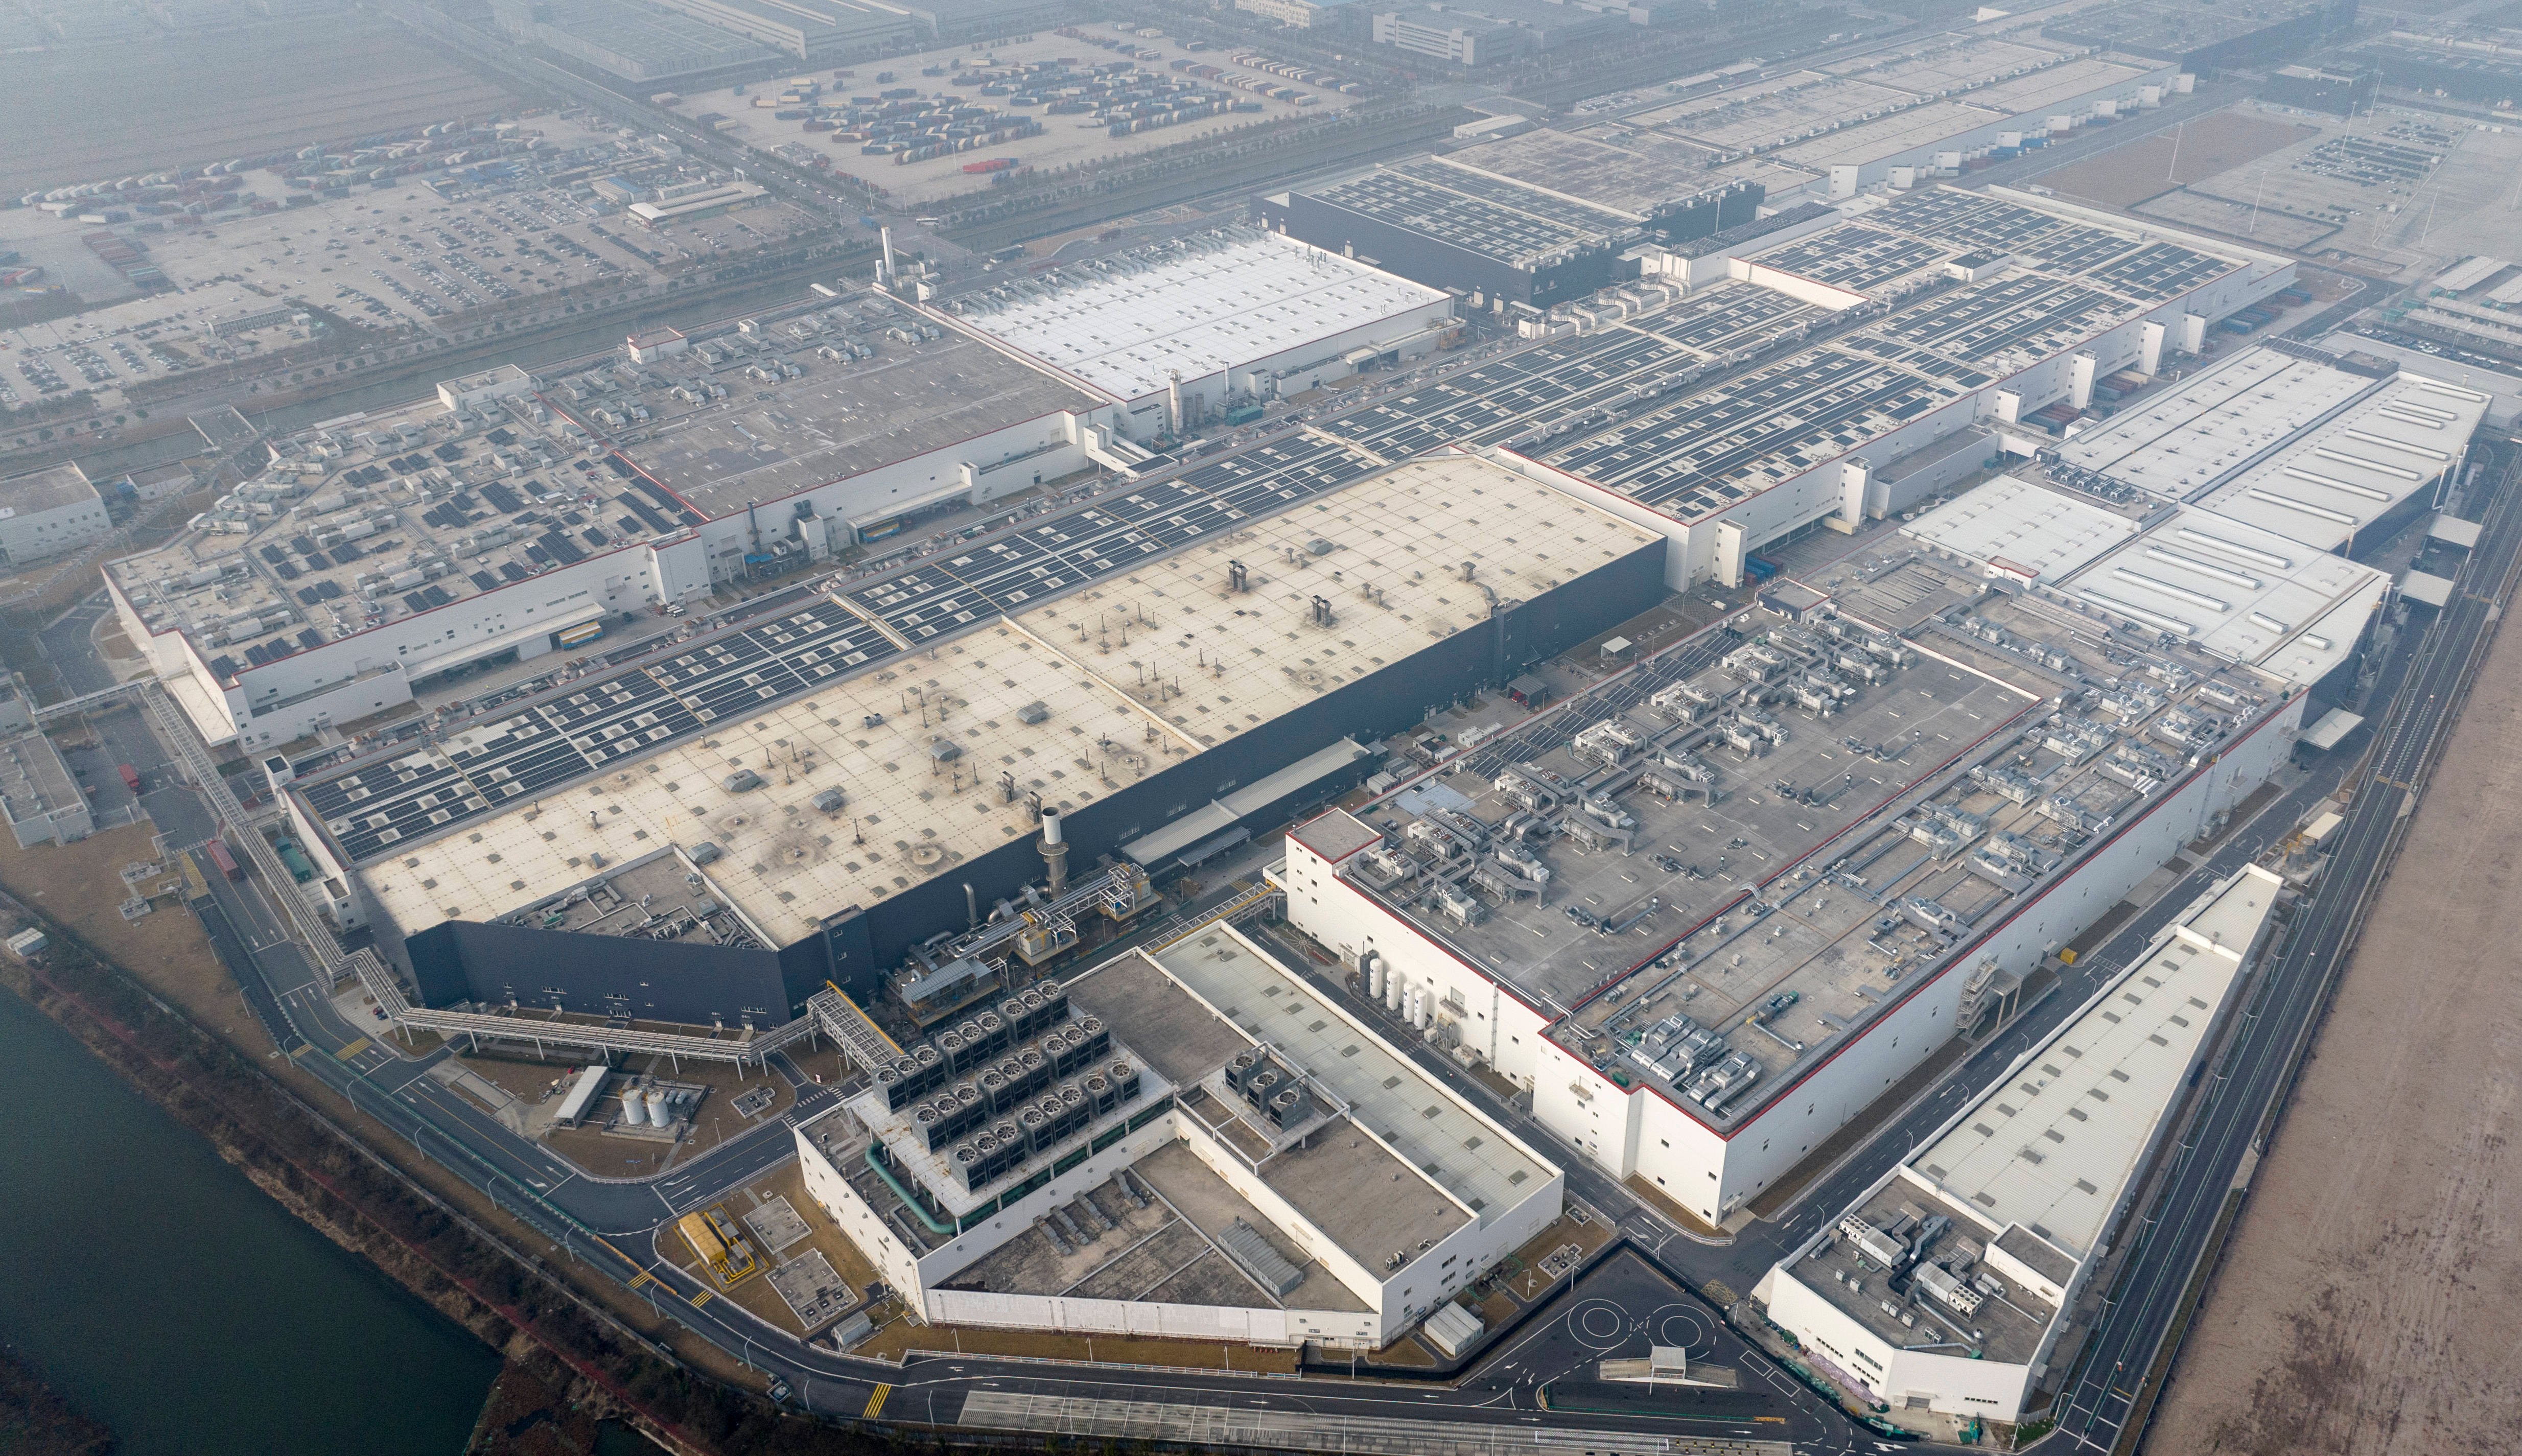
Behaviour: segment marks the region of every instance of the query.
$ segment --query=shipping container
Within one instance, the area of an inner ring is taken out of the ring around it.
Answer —
[[[132,765],[126,763],[117,765],[117,772],[129,791],[136,794],[141,791],[142,783],[139,774]]]
[[[207,842],[207,851],[213,865],[222,875],[232,881],[241,881],[245,877],[242,868],[229,850],[223,838],[214,836]]]

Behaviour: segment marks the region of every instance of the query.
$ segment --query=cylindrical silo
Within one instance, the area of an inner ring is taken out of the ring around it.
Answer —
[[[1387,972],[1385,979],[1384,996],[1384,1004],[1387,1011],[1398,1012],[1403,1009],[1404,988],[1402,979],[1397,973]]]
[[[1367,961],[1366,969],[1366,989],[1371,1000],[1381,997],[1385,976],[1385,970],[1379,958],[1370,956]]]
[[[627,1127],[644,1126],[647,1122],[646,1105],[642,1093],[636,1089],[629,1089],[622,1094],[622,1124]]]
[[[662,1128],[673,1126],[674,1118],[669,1108],[668,1094],[661,1089],[651,1088],[646,1094],[649,1120],[655,1126]]]

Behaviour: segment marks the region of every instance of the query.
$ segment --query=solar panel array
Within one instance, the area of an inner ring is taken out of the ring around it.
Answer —
[[[905,576],[851,590],[848,598],[914,644],[1004,612],[1013,612],[1254,518],[1353,483],[1382,467],[1375,458],[1340,443],[1306,434],[1257,446],[1117,497],[1109,497],[953,557],[936,557]]]
[[[298,791],[354,864],[540,795],[613,765],[897,655],[903,649],[870,618],[914,643],[996,617],[1363,478],[1380,467],[1373,457],[1333,441],[1302,436],[1276,442],[1038,524],[958,556],[932,558],[907,574],[847,593],[864,615],[830,599],[694,643],[685,652],[597,681],[577,682],[493,721],[382,764],[364,764],[337,776],[302,781]]]
[[[339,776],[301,783],[301,793],[348,857],[356,862],[553,789],[638,753],[900,652],[879,631],[836,603],[821,602],[741,631],[724,634],[666,661],[638,667],[600,681],[580,683],[497,720],[380,765],[365,763]]]

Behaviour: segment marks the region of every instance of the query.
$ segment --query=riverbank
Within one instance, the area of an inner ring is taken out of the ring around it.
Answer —
[[[407,1151],[386,1139],[364,1141],[284,1080],[304,1078],[269,1042],[224,977],[214,989],[170,963],[148,975],[108,956],[63,915],[0,892],[0,934],[34,925],[52,942],[31,963],[0,959],[0,984],[66,1031],[118,1078],[209,1143],[211,1150],[312,1229],[369,1263],[553,1390],[548,1406],[635,1431],[677,1456],[763,1449],[816,1456],[932,1448],[916,1434],[835,1427],[788,1412],[716,1375],[711,1364],[734,1362],[679,1327],[659,1322],[643,1303],[597,1279],[579,1288],[557,1264],[566,1255],[490,1210],[473,1210],[430,1185],[441,1181],[472,1191],[431,1162],[409,1170],[384,1154]],[[111,915],[89,916],[96,936],[119,937],[125,928]],[[0,882],[17,891],[23,868],[0,852]],[[609,1309],[606,1294],[633,1307],[633,1313]],[[161,911],[194,930],[188,914]]]
[[[111,1431],[76,1408],[46,1385],[39,1373],[20,1359],[14,1348],[0,1346],[0,1450],[19,1456],[110,1456],[117,1444]]]

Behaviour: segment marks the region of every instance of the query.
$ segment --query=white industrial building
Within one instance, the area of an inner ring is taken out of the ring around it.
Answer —
[[[112,528],[104,500],[95,486],[74,462],[66,463],[0,481],[0,554],[13,564],[28,564],[73,552],[108,535]]]
[[[2013,1424],[2022,1421],[2030,1394],[2052,1370],[2080,1295],[2123,1233],[2131,1196],[2170,1129],[2181,1094],[2236,1004],[2234,993],[2261,947],[2284,885],[2253,865],[2207,892],[1998,1082],[1767,1274],[1752,1294],[1808,1358],[1852,1392],[1885,1405]]]
[[[326,423],[272,444],[270,465],[163,548],[110,564],[108,583],[120,620],[210,741],[273,746],[401,705],[431,678],[588,642],[607,621],[813,565],[929,515],[990,501],[1099,467],[1125,475],[1150,458],[1129,437],[1161,434],[1174,398],[1215,414],[1231,391],[1291,391],[1432,348],[1451,313],[1448,297],[1313,250],[1257,235],[1221,235],[1098,265],[995,318],[967,320],[869,293],[742,323],[718,337],[640,336],[623,359],[544,381],[507,364],[441,384],[427,403]],[[1061,354],[1053,365],[977,322]],[[1071,317],[1081,296],[1095,300],[1088,319]]]
[[[1839,200],[1886,186],[1905,190],[1991,158],[2004,158],[2162,104],[2166,96],[2191,90],[2192,78],[2169,62],[2042,39],[2028,17],[2003,17],[1934,36],[1907,37],[1817,67],[1758,73],[1623,118],[1626,125],[1650,129],[1721,159],[1756,160],[1811,177],[1814,190]],[[1773,182],[1773,199],[1789,190]]]
[[[2289,408],[2279,429],[2245,428],[2252,407],[2211,370],[2074,440],[2145,479],[2144,450],[2108,445],[2122,421],[2187,464],[2197,503],[2170,499],[2041,454],[1903,526],[1909,548],[1797,617],[1748,616],[1730,651],[1684,644],[1635,668],[1636,683],[1568,703],[1371,805],[1300,825],[1279,869],[1292,924],[1360,972],[1383,1003],[1532,1090],[1534,1115],[1607,1169],[1715,1224],[1763,1190],[1953,1034],[1977,1024],[2033,970],[2267,779],[2349,673],[2392,578],[2340,552],[2334,532],[2293,538],[2224,509],[2234,486],[2307,459],[2343,473],[2341,440],[2378,460],[2390,429],[2425,430],[2437,470],[2358,498],[2375,521],[2431,494],[2492,401],[2479,392],[2289,345]],[[2233,460],[2198,446],[2210,427],[2236,432]],[[2185,394],[2201,417],[2188,435],[2169,428]],[[2270,362],[2247,354],[2224,367],[2265,382]]]
[[[2151,376],[2203,350],[2209,324],[2292,283],[2294,262],[2009,191],[1932,188],[1894,199],[1859,198],[1842,223],[1730,262],[1733,281],[1802,303],[1820,317],[1862,310],[1855,328],[1764,362],[1708,390],[1672,389],[1670,399],[1603,429],[1582,415],[1512,436],[1503,449],[1529,471],[1666,536],[1673,545],[1667,580],[1677,587],[1708,578],[1739,586],[1762,546],[1818,526],[1845,530],[1919,503],[1944,476],[1894,466],[1977,425],[1996,431],[2026,453],[2041,444],[2043,410],[2087,408],[2096,383],[2124,369]],[[1565,328],[1656,331],[1656,319],[1591,322],[1565,308]]]
[[[2240,352],[2043,451],[2053,479],[2105,499],[2182,503],[2324,551],[2361,551],[2439,503],[2441,493],[2468,459],[2470,439],[2489,415],[2494,395],[2390,358],[2361,352],[2336,355],[2279,339]]]
[[[1116,403],[1115,421],[1132,440],[1171,434],[1221,411],[1230,399],[1258,400],[1301,393],[1369,368],[1424,355],[1454,322],[1449,295],[1280,234],[1240,228],[1072,265],[961,296],[951,305],[976,332]]]
[[[1371,1351],[1389,1343],[1561,1216],[1562,1173],[1231,925],[1215,922],[1161,949],[1134,951],[1059,987],[1048,982],[877,1068],[870,1089],[796,1131],[806,1188],[924,1321]]]

